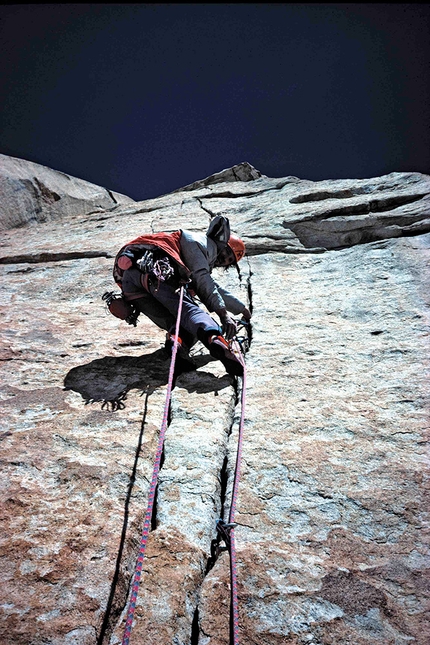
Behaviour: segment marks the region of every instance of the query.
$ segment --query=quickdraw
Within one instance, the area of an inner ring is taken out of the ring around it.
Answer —
[[[231,505],[227,524],[223,519],[219,519],[216,524],[216,528],[220,537],[225,543],[230,555],[231,594],[230,613],[230,645],[239,645],[239,623],[237,581],[237,566],[234,530],[237,525],[234,521],[238,491],[242,450],[243,429],[245,416],[246,370],[244,355],[249,347],[249,323],[243,320],[238,324],[238,329],[245,328],[247,332],[246,337],[237,337],[230,342],[231,348],[238,357],[243,367],[241,406],[241,417],[239,425],[239,433]],[[156,489],[168,419],[170,405],[172,386],[174,378],[176,355],[179,347],[179,333],[184,291],[183,284],[180,288],[179,303],[169,374],[163,418],[160,431],[153,471],[149,492],[147,508],[145,516],[139,551],[131,588],[131,593],[123,636],[122,645],[129,645],[132,628],[147,541],[150,529]],[[219,551],[224,549],[218,547]]]

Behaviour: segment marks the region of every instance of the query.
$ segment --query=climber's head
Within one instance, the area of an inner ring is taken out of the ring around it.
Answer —
[[[243,242],[238,238],[234,236],[230,236],[228,244],[222,248],[222,249],[218,254],[215,266],[224,267],[228,267],[237,264],[237,262],[241,260],[245,253],[245,246]]]
[[[239,262],[243,258],[245,254],[245,245],[241,239],[235,236],[231,235],[228,242],[228,247],[233,251],[235,258],[235,263]]]
[[[215,262],[215,266],[220,267],[228,268],[236,263],[236,258],[234,253],[232,249],[227,245],[220,250],[218,254]]]

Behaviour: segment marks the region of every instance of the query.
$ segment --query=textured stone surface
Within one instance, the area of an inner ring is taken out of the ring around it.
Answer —
[[[428,289],[428,236],[412,239],[385,242],[317,256],[274,256],[252,258],[254,321],[252,349],[248,357],[248,410],[236,534],[239,549],[242,634],[245,643],[317,642],[322,643],[426,643],[428,639],[428,580],[427,485],[422,478],[427,466],[425,430],[428,417],[428,321],[423,316]],[[213,574],[204,583],[202,614],[203,643],[225,643],[217,628]],[[228,569],[221,564],[218,576],[226,585]],[[422,281],[427,270],[427,286]]]
[[[72,215],[85,214],[114,209],[117,205],[135,202],[131,198],[38,164],[24,160],[0,154],[0,200],[1,204],[0,225],[0,230],[9,229],[31,223],[37,223]]]
[[[312,182],[295,178],[244,177],[241,182],[225,170],[223,175],[150,201],[122,205],[91,215],[82,213],[3,232],[1,255],[2,460],[0,557],[1,599],[0,643],[26,645],[116,645],[121,642],[129,584],[134,568],[165,397],[169,362],[163,350],[164,334],[143,318],[135,329],[106,314],[99,296],[111,288],[112,257],[120,245],[144,231],[187,228],[205,230],[212,214],[228,215],[233,229],[246,238],[250,254],[239,270],[219,274],[219,279],[247,299],[253,310],[252,343],[247,358],[248,378],[244,452],[236,518],[241,645],[400,645],[429,643],[428,456],[428,315],[429,267],[428,200],[430,178],[416,173],[397,173],[373,179]],[[197,371],[179,376],[174,390],[156,503],[130,644],[148,641],[157,645],[229,645],[229,554],[214,555],[215,521],[221,514],[227,519],[237,436],[239,385],[197,345]]]
[[[211,543],[215,536],[215,523],[221,512],[221,473],[226,455],[231,422],[235,400],[235,392],[230,379],[217,364],[211,363],[196,373],[183,375],[178,381],[172,401],[171,421],[165,443],[164,465],[160,473],[157,501],[156,530],[150,536],[144,575],[141,583],[136,613],[137,618],[133,639],[138,642],[148,639],[152,642],[190,643],[200,590],[211,555]],[[124,616],[111,642],[120,644],[124,627]],[[214,414],[214,406],[219,412]]]

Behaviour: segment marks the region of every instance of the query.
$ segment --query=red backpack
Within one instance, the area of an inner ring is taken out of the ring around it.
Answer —
[[[182,233],[181,229],[170,233],[162,232],[141,236],[133,240],[122,247],[114,259],[113,278],[121,290],[124,271],[134,266],[138,266],[139,260],[147,258],[149,253],[151,260],[156,256],[155,260],[162,272],[166,271],[168,276],[176,271],[181,281],[189,282],[191,273],[182,260],[180,254],[180,240]],[[136,326],[139,313],[133,305],[132,301],[126,300],[124,294],[120,295],[108,291],[101,297],[106,303],[109,311],[116,317]],[[164,276],[159,274],[158,279],[165,280]]]

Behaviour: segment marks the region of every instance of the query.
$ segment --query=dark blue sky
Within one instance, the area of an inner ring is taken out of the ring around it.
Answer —
[[[157,196],[245,160],[270,177],[294,175],[303,179],[360,178],[376,176],[395,171],[417,171],[430,174],[430,4],[326,4],[322,3],[274,4],[33,4],[0,6],[0,153],[34,161],[141,200]]]

